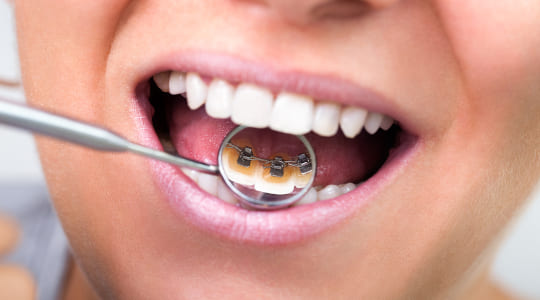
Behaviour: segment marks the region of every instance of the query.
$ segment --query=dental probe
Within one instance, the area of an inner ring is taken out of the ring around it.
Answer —
[[[218,166],[206,164],[153,149],[131,142],[117,134],[111,131],[101,127],[55,114],[36,109],[22,104],[14,103],[0,98],[0,123],[23,129],[97,150],[109,152],[129,152],[144,156],[179,166],[197,170],[205,173],[218,174],[219,170]]]

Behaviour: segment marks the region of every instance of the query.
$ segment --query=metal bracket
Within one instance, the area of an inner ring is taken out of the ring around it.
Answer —
[[[312,163],[310,158],[307,153],[302,153],[297,156],[295,160],[289,160],[285,161],[281,156],[277,156],[270,160],[264,158],[260,158],[253,155],[253,149],[247,146],[242,148],[238,146],[228,142],[227,147],[228,147],[236,150],[239,154],[237,161],[238,164],[245,167],[250,167],[253,160],[261,161],[265,165],[264,168],[270,168],[270,172],[271,176],[278,177],[283,177],[285,167],[290,166],[299,168],[301,174],[304,175],[309,173],[313,171]]]

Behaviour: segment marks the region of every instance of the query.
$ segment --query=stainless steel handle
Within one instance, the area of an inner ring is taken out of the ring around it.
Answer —
[[[101,151],[114,152],[130,152],[180,166],[195,169],[207,173],[218,174],[218,166],[206,164],[185,158],[173,155],[137,144],[131,142],[117,134],[112,132],[105,128],[51,113],[40,110],[19,104],[0,99],[0,123],[19,128],[28,130],[33,132]]]

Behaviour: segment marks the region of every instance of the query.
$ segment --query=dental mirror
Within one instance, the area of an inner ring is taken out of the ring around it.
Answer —
[[[268,130],[240,126],[233,129],[223,141],[218,156],[218,163],[221,176],[226,184],[238,197],[242,205],[258,209],[277,209],[289,206],[303,197],[309,190],[313,183],[315,177],[316,161],[314,150],[308,140],[303,136],[286,134]]]
[[[308,140],[303,136],[285,134],[263,129],[258,129],[239,126],[232,130],[222,142],[218,155],[218,167],[136,144],[105,128],[23,105],[0,99],[0,123],[30,131],[97,150],[109,152],[129,152],[184,167],[211,174],[220,174],[225,183],[233,192],[244,207],[263,210],[285,208],[300,200],[309,190],[314,181],[317,163],[314,151]]]

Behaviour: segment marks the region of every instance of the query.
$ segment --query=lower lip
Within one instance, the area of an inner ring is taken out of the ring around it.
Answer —
[[[155,182],[173,210],[178,215],[206,232],[235,242],[259,245],[282,245],[295,243],[321,234],[335,226],[345,222],[352,216],[358,214],[365,204],[375,200],[380,192],[391,184],[400,172],[419,151],[421,143],[416,137],[405,142],[389,157],[387,161],[377,173],[353,191],[333,199],[276,211],[249,211],[225,202],[203,191],[178,168],[172,165],[153,160],[149,161],[152,174]],[[143,108],[149,105],[146,99],[134,99],[131,116],[136,125],[140,141],[146,146],[156,149],[163,149],[154,131],[149,116]]]

